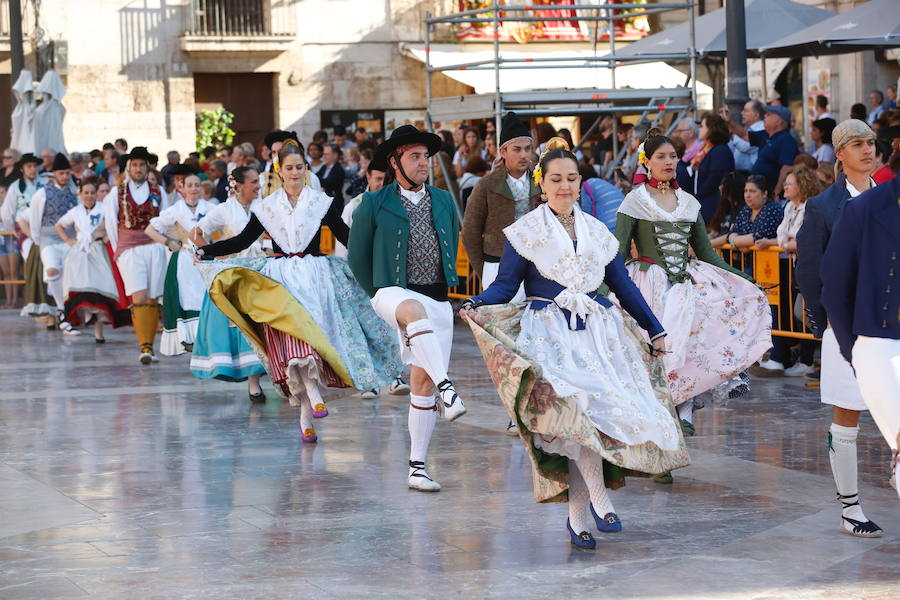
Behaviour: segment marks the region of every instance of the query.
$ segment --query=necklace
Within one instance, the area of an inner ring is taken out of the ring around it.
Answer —
[[[662,181],[651,177],[647,180],[647,184],[651,187],[661,192],[666,192],[673,188],[678,190],[678,183],[673,178],[672,180]]]
[[[570,229],[574,228],[575,222],[574,212],[567,215],[560,214],[554,213],[558,220],[566,229]]]

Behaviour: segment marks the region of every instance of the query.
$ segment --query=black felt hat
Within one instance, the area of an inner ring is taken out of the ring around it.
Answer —
[[[503,118],[501,122],[501,128],[499,146],[500,148],[510,141],[517,138],[524,137],[531,138],[532,136],[530,129],[526,124],[522,122],[514,112],[508,112]]]
[[[126,160],[132,160],[136,159],[143,160],[148,162],[152,162],[152,155],[146,147],[138,146],[133,148],[129,154],[124,155]]]
[[[34,155],[33,153],[24,153],[20,158],[17,164],[20,167],[26,164],[30,163],[39,165],[42,164],[42,160]]]
[[[299,139],[295,131],[275,130],[267,134],[264,139],[264,145],[270,149],[274,143],[283,142],[289,139],[293,139],[299,143]]]
[[[70,170],[71,168],[71,164],[69,160],[64,153],[57,153],[54,158],[51,169],[49,170],[53,171]]]
[[[389,169],[389,166],[387,162],[386,157],[381,154],[376,152],[369,164],[367,168],[367,172],[375,171],[379,171],[387,173]]]
[[[407,124],[399,127],[393,131],[390,137],[377,147],[374,159],[375,162],[386,167],[389,164],[388,157],[399,147],[411,144],[417,144],[426,145],[430,157],[440,152],[442,142],[441,138],[436,134],[419,130],[412,125]]]
[[[181,175],[185,176],[190,175],[197,174],[198,170],[190,165],[182,163],[174,166],[168,173],[173,176]]]

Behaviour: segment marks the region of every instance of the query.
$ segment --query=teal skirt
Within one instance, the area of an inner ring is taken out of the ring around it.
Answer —
[[[249,376],[265,374],[265,370],[254,350],[245,338],[241,330],[232,324],[222,311],[218,309],[207,294],[203,298],[196,338],[194,343],[190,368],[194,376],[203,379],[215,379],[232,382],[245,381]]]

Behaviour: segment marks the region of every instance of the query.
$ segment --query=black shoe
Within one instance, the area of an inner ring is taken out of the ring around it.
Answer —
[[[106,342],[105,338],[96,338],[95,336],[95,343],[98,344],[105,344]]]
[[[251,402],[257,404],[261,404],[266,402],[266,398],[265,393],[261,391],[257,394],[249,393],[249,398]]]

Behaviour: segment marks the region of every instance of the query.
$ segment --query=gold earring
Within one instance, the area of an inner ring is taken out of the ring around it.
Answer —
[[[546,193],[542,191],[540,195],[540,197],[541,201],[546,202],[548,201],[548,197]]]

